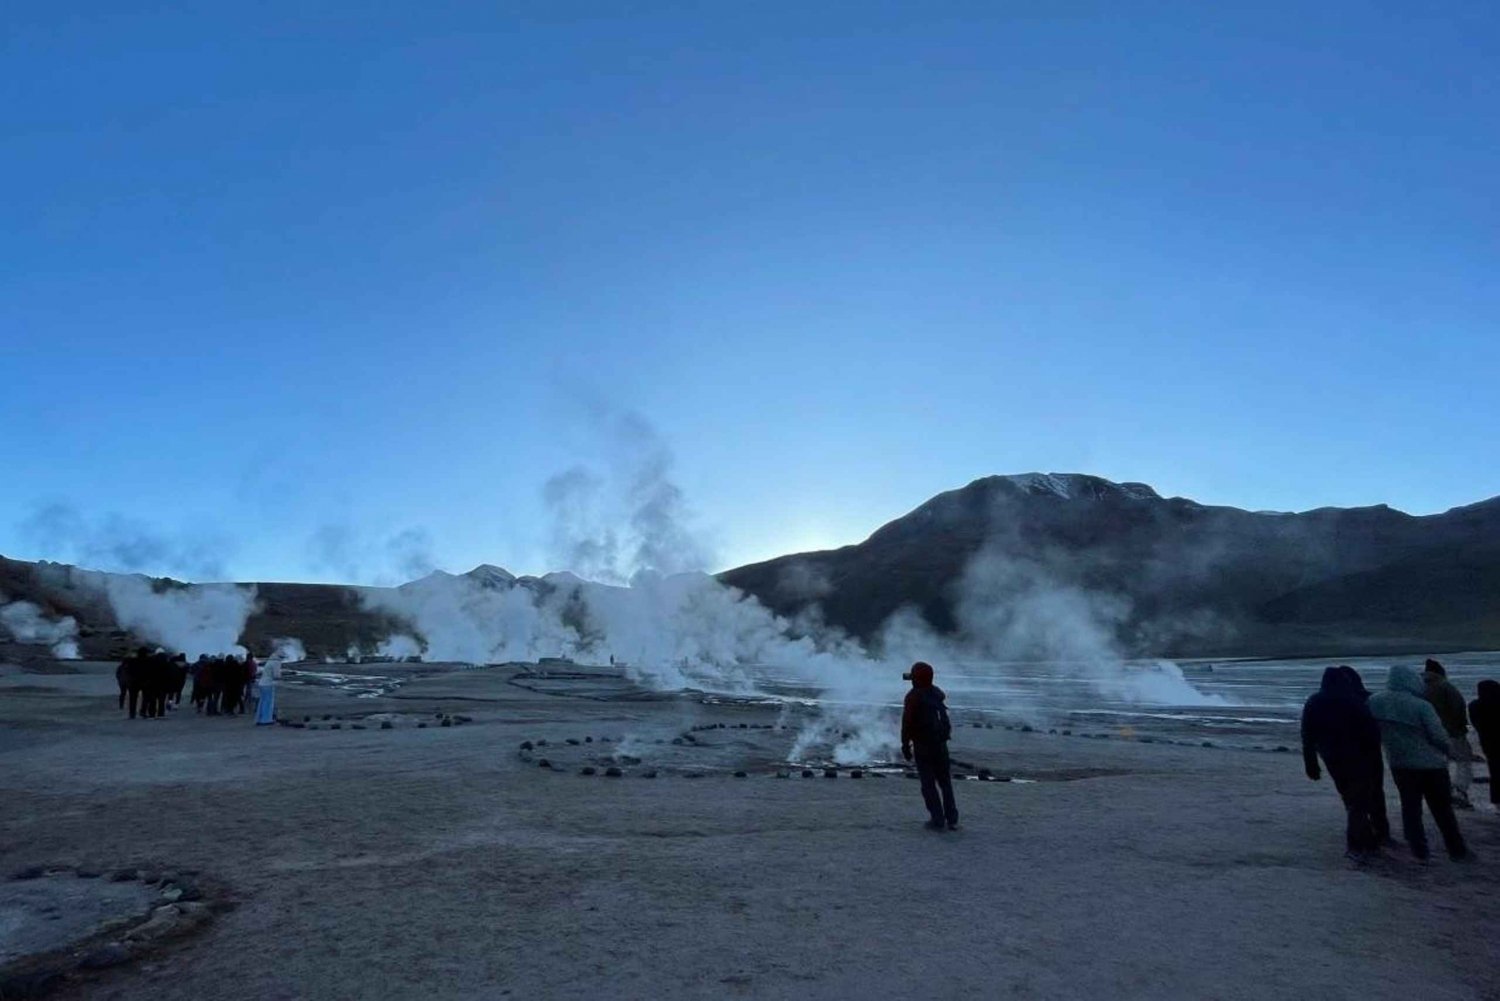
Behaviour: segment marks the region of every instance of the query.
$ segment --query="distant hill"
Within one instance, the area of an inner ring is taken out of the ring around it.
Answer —
[[[1096,603],[1118,649],[1139,655],[1204,656],[1349,655],[1500,647],[1500,497],[1432,516],[1411,516],[1384,506],[1289,513],[1251,512],[1161,496],[1143,483],[1118,483],[1085,474],[1033,474],[987,477],[933,498],[855,546],[791,555],[725,572],[718,578],[788,618],[821,620],[865,641],[876,641],[890,616],[907,609],[941,634],[962,633],[968,616],[1057,592]],[[440,571],[396,588],[257,582],[258,602],[244,629],[243,640],[262,650],[276,637],[297,637],[312,656],[342,657],[351,647],[370,651],[395,633],[414,631],[395,610],[452,577]],[[115,657],[132,642],[97,589],[78,583],[89,575],[61,564],[0,559],[0,599],[33,601],[47,617],[74,617],[84,656]],[[486,563],[461,576],[488,591],[524,588],[539,596],[609,592],[566,573],[520,578]],[[193,586],[158,578],[148,583],[157,590]],[[568,622],[583,623],[587,614],[572,606],[563,613]]]
[[[897,609],[912,607],[936,630],[956,631],[966,575],[981,552],[989,564],[1025,566],[1026,585],[1067,587],[1120,599],[1127,610],[1115,626],[1122,649],[1147,656],[1333,654],[1500,647],[1500,498],[1421,518],[1382,506],[1348,509],[1326,508],[1297,514],[1254,512],[1159,496],[1151,487],[1078,474],[1030,474],[983,478],[933,498],[855,546],[783,557],[725,572],[720,578],[788,617],[816,609],[824,621],[868,640]],[[1002,572],[996,600],[1005,599]]]

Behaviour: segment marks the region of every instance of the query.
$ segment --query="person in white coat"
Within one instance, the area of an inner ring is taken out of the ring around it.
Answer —
[[[260,690],[255,722],[257,726],[274,724],[275,720],[275,696],[281,675],[282,661],[278,656],[272,655],[261,667],[258,681]]]

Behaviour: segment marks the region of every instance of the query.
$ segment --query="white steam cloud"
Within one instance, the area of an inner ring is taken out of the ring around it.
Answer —
[[[46,645],[54,657],[61,659],[78,659],[78,625],[72,616],[50,619],[39,606],[27,601],[4,602],[4,596],[0,594],[0,629],[16,642],[22,644]]]
[[[213,655],[245,652],[239,641],[246,623],[256,607],[256,589],[252,586],[209,584],[188,587],[135,575],[126,576],[74,571],[74,580],[102,594],[107,599],[119,625],[141,638],[192,658],[202,654]]]

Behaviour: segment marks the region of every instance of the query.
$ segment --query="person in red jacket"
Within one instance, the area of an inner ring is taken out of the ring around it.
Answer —
[[[915,762],[921,783],[921,792],[930,817],[926,825],[931,830],[957,830],[958,814],[952,785],[950,763],[947,745],[951,732],[943,691],[933,683],[934,668],[925,662],[916,662],[904,677],[911,682],[912,687],[905,697],[901,729],[902,754],[906,760]]]

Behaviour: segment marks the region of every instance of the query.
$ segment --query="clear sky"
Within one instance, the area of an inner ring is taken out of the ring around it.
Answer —
[[[15,3],[7,4],[0,61],[0,554],[113,563],[105,568],[262,578],[390,577],[407,541],[453,571],[484,561],[534,573],[557,558],[543,483],[574,464],[609,467],[614,415],[634,413],[656,430],[716,569],[789,551],[853,542],[936,493],[993,472],[1087,471],[1212,503],[1279,509],[1382,503],[1425,514],[1500,492],[1500,6],[1341,3],[537,3]]]

